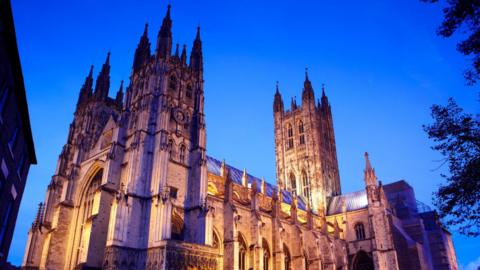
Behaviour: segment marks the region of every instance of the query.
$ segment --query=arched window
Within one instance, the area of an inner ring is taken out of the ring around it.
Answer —
[[[171,239],[176,240],[183,240],[184,222],[182,218],[176,213],[172,213],[172,218],[171,235]]]
[[[267,241],[264,238],[262,242],[263,254],[263,270],[269,270],[270,252]]]
[[[173,74],[171,77],[170,75],[169,82],[168,86],[169,90],[175,91],[177,88],[177,80],[175,76]]]
[[[357,223],[354,228],[355,228],[355,231],[357,240],[361,240],[365,239],[365,234],[364,225],[361,223]]]
[[[299,125],[299,132],[300,136],[299,139],[299,143],[300,145],[304,145],[305,143],[304,126],[303,122],[301,120],[298,125]]]
[[[169,139],[168,144],[168,150],[170,158],[174,157],[173,156],[174,151],[173,147],[174,149],[174,144],[172,139]]]
[[[100,186],[103,175],[103,169],[99,169],[91,179],[89,184],[82,195],[80,203],[79,217],[80,233],[80,237],[79,246],[77,252],[77,263],[85,262],[87,258],[88,246],[84,246],[84,238],[88,237],[88,235],[84,235],[85,233],[85,227],[87,222],[92,215],[93,204],[94,202],[95,194]]]
[[[290,175],[290,186],[293,191],[297,190],[296,189],[296,180],[295,176],[293,172],[291,172]]]
[[[287,248],[285,244],[283,247],[284,257],[284,269],[287,270],[291,270],[291,256],[288,248]]]
[[[192,92],[192,87],[189,85],[188,84],[186,88],[186,92],[185,94],[187,98],[192,98],[192,96],[193,94],[192,95],[193,90]]]
[[[353,257],[352,264],[352,269],[355,270],[374,270],[374,264],[370,254],[368,254],[361,250]]]
[[[214,230],[212,234],[213,235],[212,244],[213,247],[219,249],[220,247],[220,241],[218,236]]]
[[[246,260],[247,246],[243,238],[239,234],[239,247],[238,256],[239,270],[245,270],[247,269],[246,264]]]
[[[304,252],[304,258],[305,270],[308,270],[309,268],[309,263],[308,258],[306,254],[306,252]]]
[[[308,200],[310,199],[310,184],[309,180],[305,171],[302,171],[302,181],[303,193],[304,197]]]
[[[180,148],[180,152],[179,155],[180,161],[181,163],[185,163],[185,155],[186,149],[185,145],[182,144]]]
[[[288,145],[288,149],[290,149],[294,147],[293,138],[293,129],[291,124],[288,124],[287,129]]]
[[[299,133],[302,134],[304,133],[304,126],[302,121],[300,121],[299,124]]]

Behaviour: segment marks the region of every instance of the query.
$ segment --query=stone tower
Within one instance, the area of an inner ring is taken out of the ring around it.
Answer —
[[[23,266],[36,269],[128,269],[144,269],[150,264],[160,268],[165,267],[168,239],[178,239],[194,244],[211,244],[211,224],[206,199],[207,191],[206,137],[204,113],[203,60],[200,31],[198,27],[188,65],[186,45],[179,54],[179,46],[172,54],[172,23],[169,6],[158,34],[155,53],[151,53],[147,24],[136,49],[130,79],[124,100],[123,81],[115,99],[108,97],[110,86],[110,52],[96,80],[95,87],[91,69],[81,89],[73,121],[70,127],[68,139],[59,158],[56,171],[49,186],[45,203],[30,231]]]
[[[285,110],[283,101],[277,85],[273,106],[274,116],[275,147],[276,161],[276,174],[278,185],[283,188],[289,190],[301,197],[320,213],[326,208],[327,198],[341,194],[337,157],[331,109],[323,87],[321,100],[316,102],[313,88],[306,70],[304,85],[302,93],[302,106],[297,105],[295,98],[292,99],[290,110]]]

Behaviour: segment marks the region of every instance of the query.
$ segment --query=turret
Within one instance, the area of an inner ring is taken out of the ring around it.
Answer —
[[[134,61],[133,66],[134,72],[137,71],[146,64],[149,60],[151,56],[150,47],[150,43],[148,37],[148,24],[145,24],[145,26],[143,34],[141,37],[134,55]]]
[[[308,77],[308,67],[305,72],[305,76],[304,87],[302,93],[302,104],[303,104],[311,102],[314,104],[315,99],[314,96],[314,91],[311,83]]]
[[[94,94],[94,98],[97,100],[103,100],[107,98],[108,96],[109,89],[110,85],[110,62],[109,64],[110,56],[110,51],[109,53],[108,51],[106,60],[102,67],[102,68],[97,78],[95,88]]]
[[[280,95],[278,82],[277,80],[276,87],[276,91],[274,96],[274,100],[273,109],[274,113],[283,112],[284,110],[284,106],[281,94]]]
[[[93,80],[93,65],[92,65],[83,85],[81,88],[77,104],[77,109],[88,101],[92,94]]]
[[[190,68],[191,68],[196,71],[202,72],[203,70],[203,62],[202,43],[200,37],[200,27],[197,27],[197,32],[196,37],[194,41],[190,57]]]
[[[162,25],[159,31],[157,39],[157,46],[156,48],[157,58],[160,58],[165,59],[170,56],[171,52],[172,44],[172,31],[171,33],[172,21],[170,15],[170,13],[171,5],[168,5],[167,11],[162,23]]]

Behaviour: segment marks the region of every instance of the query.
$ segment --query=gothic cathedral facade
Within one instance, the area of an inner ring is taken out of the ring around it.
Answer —
[[[123,81],[114,99],[108,96],[110,88],[110,53],[94,83],[92,67],[81,89],[66,143],[59,157],[56,169],[48,187],[44,203],[40,204],[37,216],[30,229],[22,269],[128,269],[271,270],[308,269],[312,270],[365,269],[456,269],[455,254],[449,233],[441,226],[433,211],[423,211],[418,206],[412,189],[404,180],[385,185],[378,182],[366,153],[365,190],[346,194],[341,192],[331,107],[323,88],[320,101],[315,99],[313,86],[306,73],[300,106],[293,99],[290,110],[286,110],[277,84],[273,105],[277,185],[272,184],[207,155],[205,116],[202,43],[198,29],[188,61],[186,46],[180,51],[178,44],[172,54],[172,23],[169,6],[158,34],[155,51],[152,55],[147,24],[135,52],[130,82],[124,93]],[[441,239],[442,247],[431,239]]]

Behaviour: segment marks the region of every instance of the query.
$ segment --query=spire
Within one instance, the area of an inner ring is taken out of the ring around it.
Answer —
[[[364,173],[364,179],[367,186],[377,185],[375,184],[377,184],[376,180],[377,180],[375,173],[375,171],[371,165],[368,152],[365,152],[365,161],[366,163]]]
[[[179,45],[177,42],[176,44],[175,57],[178,58],[179,58]]]
[[[193,44],[192,51],[190,57],[190,67],[195,70],[198,71],[203,71],[203,62],[202,43],[200,37],[200,28],[198,25],[197,30],[196,37]]]
[[[172,32],[171,34],[172,21],[170,16],[170,12],[171,6],[169,3],[166,14],[163,20],[162,25],[160,29],[158,34],[156,52],[157,50],[157,57],[166,59],[165,58],[169,57],[171,53],[172,43]]]
[[[184,43],[181,55],[181,63],[184,65],[186,65],[187,52],[186,51],[186,46]]]
[[[78,101],[77,102],[77,108],[82,105],[86,103],[91,95],[92,95],[93,79],[93,65],[91,65],[89,73],[86,78],[84,83],[81,88]]]
[[[274,102],[273,107],[274,113],[281,112],[283,112],[283,108],[284,108],[282,97],[279,90],[279,83],[277,80],[276,85],[276,89],[274,97]]]
[[[292,97],[291,102],[291,109],[292,111],[297,109],[296,98],[297,97]]]
[[[123,94],[124,96],[123,89],[123,85],[124,81],[122,79],[119,90],[117,91],[116,98],[115,100],[117,105],[120,111],[122,109],[123,105]]]
[[[314,95],[314,93],[312,85],[308,77],[308,68],[306,68],[305,71],[305,77],[304,86],[302,94],[302,102],[308,100],[314,101],[315,100]]]
[[[148,37],[148,23],[146,23],[145,26],[143,34],[141,37],[134,55],[134,62],[133,67],[134,71],[138,71],[141,67],[147,63],[151,56],[150,47],[150,43]]]
[[[95,88],[94,94],[94,98],[98,100],[103,100],[107,98],[108,96],[109,89],[110,85],[110,51],[109,53],[108,51],[106,60],[102,67],[102,68],[97,78]]]

